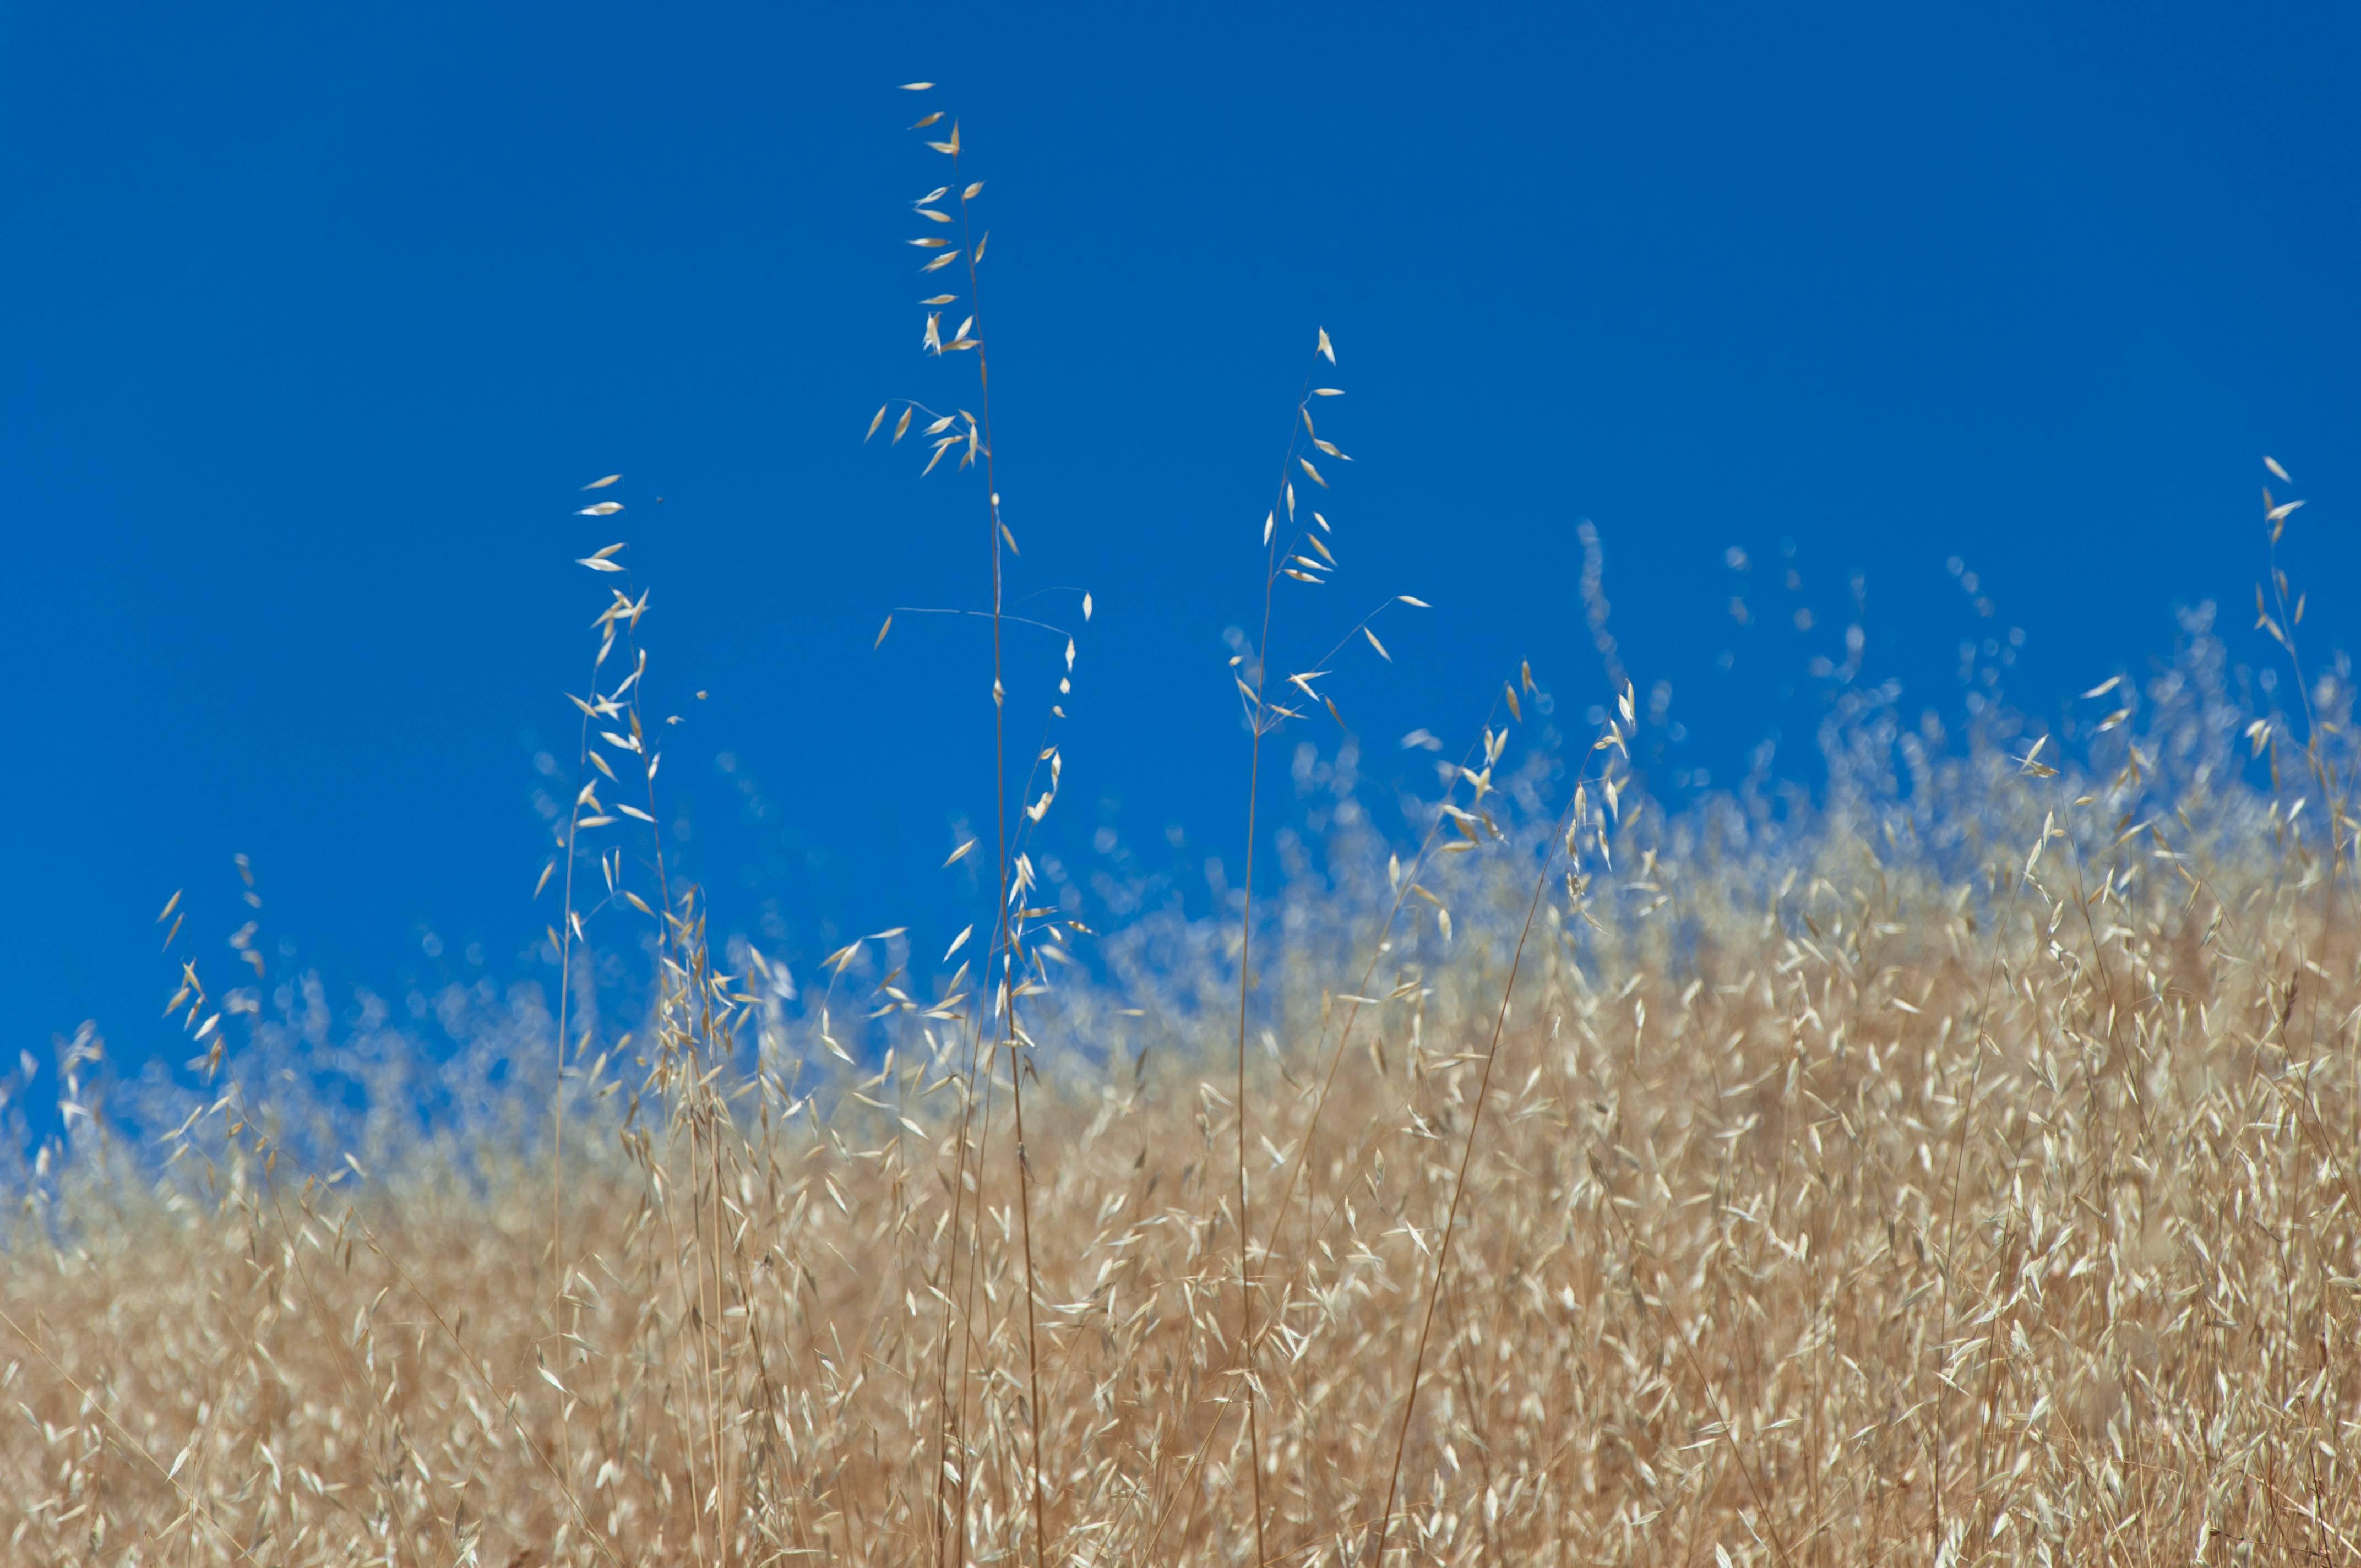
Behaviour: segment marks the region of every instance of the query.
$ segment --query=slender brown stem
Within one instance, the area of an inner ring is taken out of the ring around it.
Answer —
[[[560,928],[560,992],[555,1026],[556,1060],[553,1091],[553,1139],[551,1156],[551,1216],[550,1272],[552,1286],[550,1329],[553,1335],[564,1334],[564,1299],[570,1269],[563,1247],[564,1190],[565,1080],[570,995],[571,955],[575,922],[574,892],[578,827],[582,815],[582,795],[578,782],[588,773],[589,712],[586,708],[581,717],[577,753],[577,793],[570,809],[566,842],[566,872]],[[561,1398],[559,1424],[566,1475],[570,1485],[573,1469],[573,1450],[570,1421],[565,1419],[565,1404]],[[591,701],[598,700],[598,674],[611,645],[611,622],[590,671]]]
[[[1290,421],[1290,434],[1279,471],[1278,491],[1266,532],[1267,555],[1261,634],[1255,650],[1248,795],[1243,878],[1235,1063],[1236,1174],[1240,1324],[1238,1358],[1248,1431],[1257,1568],[1268,1561],[1255,1348],[1254,1296],[1250,1260],[1251,1234],[1246,1144],[1248,1126],[1246,1073],[1248,997],[1252,983],[1251,938],[1261,749],[1269,724],[1266,702],[1270,635],[1280,559],[1275,514],[1286,498],[1288,464],[1296,452],[1294,429],[1312,383],[1309,368]]]
[[[652,773],[643,770],[644,798],[654,840],[653,862],[658,894],[658,958],[660,969],[664,957],[672,956],[685,977],[691,972],[692,960],[675,940],[673,909],[659,828],[652,826],[661,822]],[[685,1463],[689,1483],[692,1557],[701,1563],[704,1559],[702,1514],[696,1475],[696,1448],[693,1442],[684,1442]],[[713,1368],[703,1335],[699,1334],[699,1356],[708,1387],[709,1414],[717,1407],[712,1391]],[[639,721],[643,686],[634,684],[631,707],[634,737],[644,737],[644,728]],[[691,1164],[695,1165],[697,1137],[693,1106],[683,1107],[690,1118]],[[717,1516],[717,1550],[726,1555],[726,1522]],[[695,918],[693,903],[684,905],[684,918]],[[676,1237],[667,1207],[665,1213],[667,1234]],[[701,1270],[697,1287],[697,1301],[702,1304],[703,1286]],[[717,1499],[721,1484],[721,1475],[717,1468],[716,1480]],[[630,642],[636,652],[638,646],[634,630]],[[693,902],[695,892],[693,885],[685,897]],[[716,1462],[719,1465],[718,1434],[715,1439]],[[644,653],[641,653],[641,670],[644,673]],[[692,1180],[692,1205],[696,1202]],[[636,628],[635,617],[628,624]]]
[[[970,288],[979,383],[980,445],[985,485],[991,579],[994,815],[999,883],[994,953],[1001,970],[995,1002],[1001,1023],[998,1046],[1009,1050],[1022,1247],[1024,1254],[1032,1517],[1037,1563],[1047,1568],[1046,1505],[1039,1439],[1048,1416],[1041,1403],[1036,1299],[1037,1272],[1031,1244],[1030,1172],[1025,1145],[1023,1109],[1024,1065],[1018,1055],[1016,1008],[1017,988],[1011,918],[1013,866],[1010,854],[1005,760],[1005,690],[1004,655],[1005,590],[1002,549],[1004,531],[996,480],[985,321],[968,192],[961,193],[961,240]],[[964,1559],[966,1465],[961,1465],[961,1552]],[[953,183],[958,183],[959,153],[952,152]],[[989,962],[983,978],[993,981]]]
[[[1268,649],[1276,577],[1275,558],[1267,571],[1262,635],[1257,646],[1242,900],[1235,1067],[1236,1182],[1240,1308],[1239,1365],[1248,1431],[1257,1564],[1267,1563],[1256,1371],[1254,1305],[1250,1259],[1250,1219],[1246,1142],[1248,1121],[1246,1074],[1248,992],[1251,987],[1251,935],[1260,750],[1265,730],[1264,692],[1268,670]]]
[[[1555,859],[1558,845],[1566,834],[1582,795],[1579,784],[1557,820],[1553,835],[1546,844],[1491,1031],[1463,1151],[1457,1166],[1445,1225],[1436,1250],[1434,1276],[1428,1294],[1391,1466],[1386,1501],[1377,1519],[1377,1541],[1369,1562],[1371,1568],[1383,1568],[1407,1440],[1415,1411],[1436,1308],[1449,1263],[1473,1153],[1477,1141],[1504,1026],[1527,942]]]
[[[551,1270],[555,1282],[552,1299],[552,1324],[555,1329],[563,1318],[559,1301],[565,1288],[562,1242],[563,1207],[564,1081],[569,1008],[577,841],[583,796],[579,788],[570,811],[565,848],[566,868],[559,933],[560,990],[556,1017],[556,1073],[553,1108]],[[588,774],[589,713],[582,715],[577,756],[577,785]],[[600,657],[595,660],[590,673],[592,699],[597,700],[598,672],[603,663],[604,646]]]
[[[1356,1002],[1348,1016],[1346,1025],[1331,1055],[1305,1135],[1303,1150],[1293,1162],[1274,1216],[1265,1251],[1267,1258],[1274,1251],[1301,1173],[1309,1163],[1320,1119],[1361,1007]],[[1445,818],[1439,811],[1373,940],[1370,957],[1359,983],[1364,992],[1384,951],[1386,933],[1391,928]],[[1189,1486],[1219,1426],[1210,1426],[1182,1467],[1175,1487],[1156,1513],[1143,1552],[1153,1555],[1179,1494]],[[1301,1277],[1308,1259],[1299,1256],[1281,1290],[1282,1310]],[[1276,1314],[1257,1334],[1255,1342],[1235,1348],[1239,1366],[1277,1320]],[[1321,1234],[1338,1210],[1332,1204],[1327,1219],[1312,1235]],[[1477,754],[1472,747],[1462,762]]]

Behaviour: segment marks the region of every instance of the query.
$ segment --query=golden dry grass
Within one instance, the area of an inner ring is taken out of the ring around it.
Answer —
[[[1553,900],[1519,982],[1406,1457],[1395,1560],[1433,1562],[2342,1561],[2361,1527],[2356,1475],[2355,949],[2318,853],[2235,797],[2204,842],[2115,836],[2121,801],[1987,762],[1958,777],[2021,805],[1986,815],[2025,832],[1962,847],[1955,882],[1860,818],[1757,859],[1669,830],[1588,928]],[[956,1041],[798,1103],[777,1063],[733,1101],[674,1056],[632,1130],[577,1108],[562,1321],[554,1326],[545,1187],[521,1164],[401,1177],[347,1211],[231,1138],[197,1181],[71,1184],[8,1255],[5,1308],[24,1335],[6,1371],[0,1519],[15,1562],[933,1562],[945,1332],[953,1333],[972,1561],[1029,1561],[1029,1413],[1004,1075],[985,1147],[976,1288],[946,1299],[961,1077]],[[1255,1276],[1270,1331],[1257,1358],[1272,1562],[1365,1559],[1530,854],[1514,834],[1435,879],[1462,916],[1453,944],[1398,924],[1307,1157],[1299,1142],[1353,1003],[1290,983],[1251,1070],[1257,1157]],[[1077,1036],[1122,1026],[1153,1056],[1044,1074],[1030,1131],[1047,1526],[1053,1562],[1252,1561],[1236,1409],[1233,1125],[1222,1014],[1192,1024],[1179,995],[1156,1022],[1076,1012]],[[2062,835],[2017,879],[2050,812]]]

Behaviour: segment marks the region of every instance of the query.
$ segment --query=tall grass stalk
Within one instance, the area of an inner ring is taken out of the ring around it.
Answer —
[[[995,1014],[1002,1022],[995,1049],[1008,1052],[1023,1255],[1027,1386],[1029,1390],[1030,1489],[1037,1563],[1049,1564],[1039,1432],[1049,1415],[1041,1396],[1036,1302],[1038,1289],[1032,1242],[1031,1180],[1024,1113],[1025,1067],[1017,1049],[1016,953],[1011,927],[1013,866],[1006,789],[1006,697],[1003,641],[1005,602],[1003,544],[1006,533],[996,479],[991,390],[978,249],[970,212],[977,188],[961,184],[960,196],[961,229],[972,311],[973,352],[977,372],[991,588],[994,808],[999,887],[994,949],[1001,970]],[[953,125],[952,183],[961,184],[957,124]]]
[[[1293,518],[1289,466],[1295,456],[1297,417],[1309,399],[1312,373],[1308,369],[1292,414],[1266,530],[1260,631],[1252,662],[1253,681],[1248,706],[1250,741],[1240,913],[1235,1077],[1237,1281],[1239,1298],[1238,1374],[1249,1444],[1250,1492],[1257,1568],[1268,1561],[1262,1488],[1263,1470],[1256,1379],[1254,1288],[1251,1269],[1251,1222],[1247,1159],[1248,1113],[1246,1059],[1249,996],[1252,989],[1254,895],[1263,740],[1269,728],[1267,680],[1273,614],[1282,560],[1275,521],[1282,505]]]

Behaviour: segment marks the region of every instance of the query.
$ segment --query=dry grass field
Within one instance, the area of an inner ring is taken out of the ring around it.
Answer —
[[[335,1036],[318,994],[254,959],[228,988],[183,967],[171,1014],[202,1060],[180,1088],[111,1082],[95,1036],[68,1048],[68,1133],[27,1170],[0,1268],[0,1558],[27,1564],[1013,1564],[2342,1563],[2361,1558],[2360,936],[2343,793],[2346,673],[2294,669],[2297,714],[2244,712],[2202,616],[2174,662],[2091,700],[2078,734],[2045,739],[1999,712],[1948,743],[1901,725],[1892,693],[1833,684],[1819,804],[1778,806],[1749,789],[1666,814],[1631,767],[1631,700],[1596,737],[1551,730],[1522,671],[1392,845],[1358,798],[1350,742],[1294,770],[1300,806],[1328,826],[1255,905],[1089,932],[1037,882],[1027,835],[1056,795],[1057,748],[1003,740],[1001,830],[973,850],[1002,896],[959,964],[889,932],[790,981],[751,948],[709,945],[697,892],[670,883],[653,832],[657,709],[642,714],[642,598],[618,593],[598,631],[582,780],[544,892],[556,985],[429,999],[462,1051],[439,1058],[390,1022]],[[1342,479],[1308,390],[1257,560],[1264,648],[1312,613],[1281,596],[1334,568],[1327,519],[1298,523],[1295,485]],[[1241,655],[1241,794],[1276,795],[1267,756],[1324,694]],[[1004,550],[982,398],[927,461],[982,494],[997,609]],[[983,354],[981,304],[928,302],[933,355]],[[932,209],[972,291],[966,192]],[[644,986],[592,979],[598,945],[650,955]],[[1027,726],[1063,692],[1004,696]]]
[[[234,1101],[194,1124],[162,1186],[113,1168],[94,1140],[25,1214],[5,1263],[10,1332],[0,1512],[12,1562],[581,1563],[1013,1562],[1367,1562],[1398,1462],[1390,1552],[1418,1563],[2337,1562],[2356,1554],[2361,1251],[2356,1249],[2354,922],[2317,843],[2241,788],[2120,828],[2134,786],[2039,779],[1991,754],[1896,802],[1749,850],[1740,821],[1661,824],[1567,907],[1556,875],[1494,1036],[1535,850],[1516,830],[1431,875],[1455,934],[1391,904],[1381,872],[1284,904],[1270,1038],[1247,1054],[1253,1343],[1241,1344],[1234,1077],[1219,950],[1161,981],[1138,1018],[1087,989],[1045,1020],[1028,1124],[1030,1265],[1005,1064],[967,1099],[969,1036],[914,1012],[881,1070],[818,1078],[786,1014],[744,977],[675,983],[644,1066],[573,1069],[574,1130],[555,1253],[542,1135],[521,1124],[464,1147],[380,1129],[362,1180],[324,1186]],[[709,1065],[701,1047],[727,1005],[762,1049]],[[1367,979],[1312,979],[1362,921]]]

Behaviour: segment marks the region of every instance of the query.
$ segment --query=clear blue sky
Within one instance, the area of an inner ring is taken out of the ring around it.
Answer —
[[[533,974],[535,743],[562,751],[596,585],[567,558],[630,537],[664,689],[709,688],[670,762],[726,926],[763,921],[807,969],[831,929],[956,928],[950,824],[985,808],[973,630],[907,622],[873,652],[886,607],[982,603],[973,496],[858,439],[881,400],[943,389],[918,346],[907,203],[938,180],[895,82],[943,82],[990,209],[1002,489],[1026,553],[1016,585],[1093,589],[1057,831],[1077,864],[1103,821],[1168,861],[1167,825],[1235,862],[1242,758],[1221,632],[1251,618],[1268,477],[1315,325],[1341,350],[1331,433],[1360,460],[1334,499],[1345,570],[1331,616],[1406,590],[1438,608],[1388,630],[1395,669],[1356,663],[1336,686],[1382,780],[1411,725],[1463,735],[1517,658],[1586,703],[1606,693],[1580,626],[1578,520],[1599,526],[1621,652],[1642,687],[1669,680],[1689,765],[1726,779],[1773,729],[1806,771],[1809,657],[1840,657],[1853,573],[1866,583],[1867,679],[1901,679],[1905,708],[1957,711],[1959,641],[2026,630],[2010,695],[2036,712],[2170,646],[2173,606],[2218,598],[2244,658],[2265,451],[2313,499],[2290,536],[2316,646],[2350,641],[2361,363],[2356,313],[2360,15],[2348,6],[1420,6],[126,5],[102,1],[0,11],[0,489],[12,583],[6,1055],[94,1015],[126,1058],[154,1047],[165,982],[149,918],[178,885],[224,979],[240,851],[260,874],[268,952],[283,938],[340,1000],[474,972]],[[620,469],[624,527],[574,517],[584,480]],[[1749,554],[1755,629],[1730,620],[1730,548]],[[1943,563],[1958,554],[1998,608],[1981,621]]]

